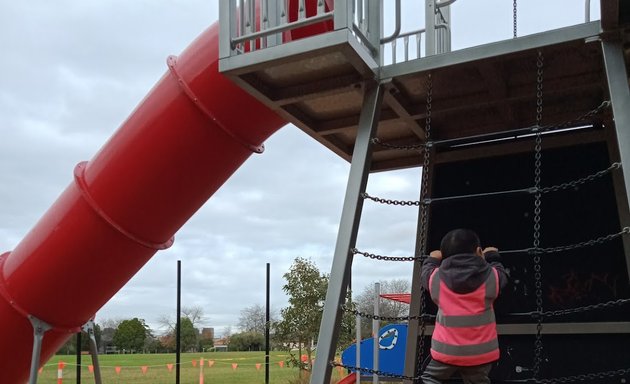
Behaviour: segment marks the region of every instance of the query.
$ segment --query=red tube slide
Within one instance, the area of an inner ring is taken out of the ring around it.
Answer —
[[[24,383],[28,380],[33,342],[33,329],[28,317],[34,317],[52,326],[43,339],[40,364],[48,360],[78,328],[89,320],[158,250],[168,248],[172,243],[174,234],[236,170],[254,152],[261,152],[263,141],[285,124],[283,119],[218,73],[218,22],[196,39],[178,58],[168,57],[168,71],[108,142],[89,162],[79,164],[74,171],[74,180],[14,250],[0,255],[0,367],[2,383]],[[322,26],[313,26],[312,30],[302,29],[303,36],[323,32]],[[316,10],[311,4],[309,14]]]
[[[33,329],[27,317],[31,315],[53,326],[43,339],[41,362],[45,362],[80,326],[86,322],[159,250],[171,246],[175,233],[234,172],[252,153],[261,151],[263,141],[285,124],[284,120],[218,73],[218,23],[207,30],[178,57],[168,57],[168,71],[117,132],[89,162],[79,164],[74,171],[74,180],[48,211],[12,252],[0,255],[0,363],[3,383],[24,383],[28,378],[31,357]]]

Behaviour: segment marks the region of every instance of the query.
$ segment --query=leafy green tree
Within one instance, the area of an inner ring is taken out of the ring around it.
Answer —
[[[192,352],[196,351],[198,344],[198,330],[194,326],[192,321],[187,317],[182,317],[180,321],[181,343],[181,351],[187,351]]]
[[[241,333],[237,333],[232,335],[229,340],[229,349],[232,351],[259,351],[264,349],[265,345],[264,335],[256,332],[243,332]]]
[[[113,343],[120,349],[131,351],[141,351],[145,345],[145,341],[150,332],[143,319],[134,318],[129,320],[125,320],[120,323],[113,336]]]
[[[289,271],[283,275],[286,282],[282,289],[288,296],[289,306],[281,310],[282,320],[275,324],[275,338],[283,344],[286,350],[290,351],[297,347],[299,353],[297,357],[292,354],[291,362],[297,365],[302,369],[311,369],[311,363],[313,351],[313,344],[317,337],[321,320],[328,281],[327,275],[322,274],[312,261],[298,257],[294,261]],[[303,349],[308,358],[305,364],[300,361]]]
[[[214,340],[210,339],[212,338],[208,338],[206,339],[200,339],[199,344],[199,350],[204,352],[210,350],[213,346],[214,348]]]

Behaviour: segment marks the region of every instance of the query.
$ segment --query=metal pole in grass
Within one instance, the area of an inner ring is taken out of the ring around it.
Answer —
[[[270,263],[266,263],[266,311],[265,334],[265,384],[269,384],[269,366],[270,344]]]
[[[180,353],[181,347],[180,343],[181,329],[181,260],[177,260],[177,285],[176,324],[176,384],[180,384],[180,375],[181,357]]]
[[[76,335],[76,383],[79,384],[81,383],[81,336],[82,331],[78,331]]]

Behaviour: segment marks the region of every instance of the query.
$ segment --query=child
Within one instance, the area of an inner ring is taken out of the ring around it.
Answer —
[[[499,352],[493,303],[500,291],[507,283],[507,276],[497,248],[489,247],[482,250],[477,233],[467,229],[455,229],[446,234],[440,243],[440,250],[432,251],[422,266],[421,277],[422,284],[438,307],[436,322],[431,345],[431,360],[422,375],[422,379],[425,384],[435,384],[447,379],[459,372],[465,384],[490,383],[489,374],[492,363],[499,359]]]

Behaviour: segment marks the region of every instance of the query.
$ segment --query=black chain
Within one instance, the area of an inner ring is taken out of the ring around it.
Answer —
[[[517,0],[514,0],[513,3],[513,38],[517,38]]]
[[[573,181],[563,183],[549,187],[540,188],[540,192],[543,193],[556,192],[560,190],[564,190],[574,188],[602,177],[614,170],[621,168],[621,162],[615,162],[605,169],[597,172],[593,174],[587,176]]]
[[[630,368],[623,369],[613,370],[608,371],[593,373],[582,374],[571,376],[561,377],[557,378],[541,379],[535,379],[537,383],[546,384],[567,383],[580,381],[583,382],[591,382],[595,380],[600,379],[612,378],[626,375],[630,373]]]
[[[414,381],[420,379],[420,377],[412,377],[399,374],[366,368],[345,365],[334,361],[330,361],[329,364],[334,367],[341,367],[345,369],[352,370],[371,375],[377,375],[383,377],[387,377],[402,380],[410,380]]]
[[[525,253],[530,254],[536,254],[540,255],[545,254],[556,253],[603,244],[621,236],[630,234],[630,227],[623,227],[620,231],[583,242],[572,244],[553,247],[541,248],[543,247],[500,251],[503,254]],[[354,247],[351,251],[355,254],[359,254],[371,259],[387,261],[421,261],[429,255],[413,256],[386,256],[360,251]]]
[[[354,255],[358,254],[368,258],[377,260],[386,261],[422,261],[427,255],[415,256],[386,256],[365,252],[360,251],[354,247],[351,251]]]
[[[414,320],[428,320],[433,319],[437,316],[421,312],[419,315],[399,316],[384,316],[371,314],[358,311],[360,310],[350,308],[346,305],[342,305],[341,307],[343,311],[366,319],[383,321],[392,322],[400,322]]]
[[[372,196],[367,193],[362,193],[362,198],[367,199],[374,201],[378,203],[389,205],[412,206],[418,206],[421,204],[420,201],[406,200],[401,200],[385,199],[377,197]]]
[[[399,145],[383,142],[378,138],[374,138],[370,141],[374,144],[380,145],[380,146],[391,149],[404,150],[413,150],[415,151],[424,149],[432,146],[432,143],[427,142],[423,143],[404,145]]]
[[[545,253],[545,254],[562,252],[601,244],[612,240],[616,238],[630,233],[630,227],[623,227],[619,232],[600,237],[590,240],[574,244],[567,245],[554,247],[540,248],[534,249],[530,249],[529,252],[539,255]]]
[[[530,316],[534,318],[545,317],[543,318],[558,317],[574,314],[590,312],[595,311],[617,307],[630,303],[630,298],[624,298],[611,301],[598,303],[596,304],[579,307],[541,312],[534,311],[518,313],[509,313],[505,316],[515,316],[519,317],[526,316]]]
[[[506,192],[515,192],[540,193],[545,194],[562,190],[571,189],[603,177],[614,170],[620,169],[622,165],[620,162],[615,162],[605,169],[579,179],[547,187],[540,187],[540,189],[533,187]],[[364,199],[368,199],[378,203],[397,206],[419,206],[422,204],[431,204],[434,199],[427,198],[421,201],[409,200],[404,200],[386,199],[369,195],[368,193],[363,193],[362,196]],[[492,196],[500,192],[488,192],[487,195]],[[470,195],[470,196],[477,197],[484,195],[483,193],[479,194]],[[458,198],[463,198],[467,196],[454,196]]]
[[[537,125],[531,128],[530,132],[551,132],[577,126],[589,120],[611,106],[611,101],[605,100],[600,105],[576,118],[571,119],[560,123],[547,125],[543,126]],[[393,144],[381,141],[379,138],[372,138],[371,142],[386,148],[401,150],[412,150],[416,151],[431,147],[439,144],[439,142],[429,141],[425,143],[421,143],[405,145],[401,145]]]
[[[428,195],[430,160],[431,146],[430,144],[431,134],[433,82],[431,73],[429,73],[427,79],[426,111],[425,126],[425,140],[427,144],[424,148],[421,187],[420,201],[426,199]],[[419,243],[418,248],[421,254],[417,261],[422,263],[426,257],[429,205],[420,205]],[[420,333],[418,343],[417,360],[416,365],[415,374],[419,376],[422,368],[422,364],[425,351],[425,341],[426,325],[425,318],[420,316]],[[420,314],[423,314],[425,310],[425,304],[426,292],[425,288],[421,285],[420,306]],[[414,382],[419,380],[415,377]]]
[[[541,127],[543,108],[543,59],[542,52],[538,50],[537,65],[536,122],[537,127]],[[543,313],[542,285],[542,278],[541,257],[539,252],[534,251],[534,270],[535,284],[536,304],[537,312]],[[543,317],[539,316],[537,323],[537,330],[535,340],[535,351],[533,370],[533,375],[534,379],[538,380],[540,371],[540,366],[542,358],[543,345],[542,338],[542,325]],[[534,178],[534,186],[538,191],[540,190],[542,157],[542,135],[540,129],[536,133],[534,156],[535,163]],[[541,192],[535,193],[534,208],[533,246],[534,250],[538,250],[540,243],[541,221]]]

